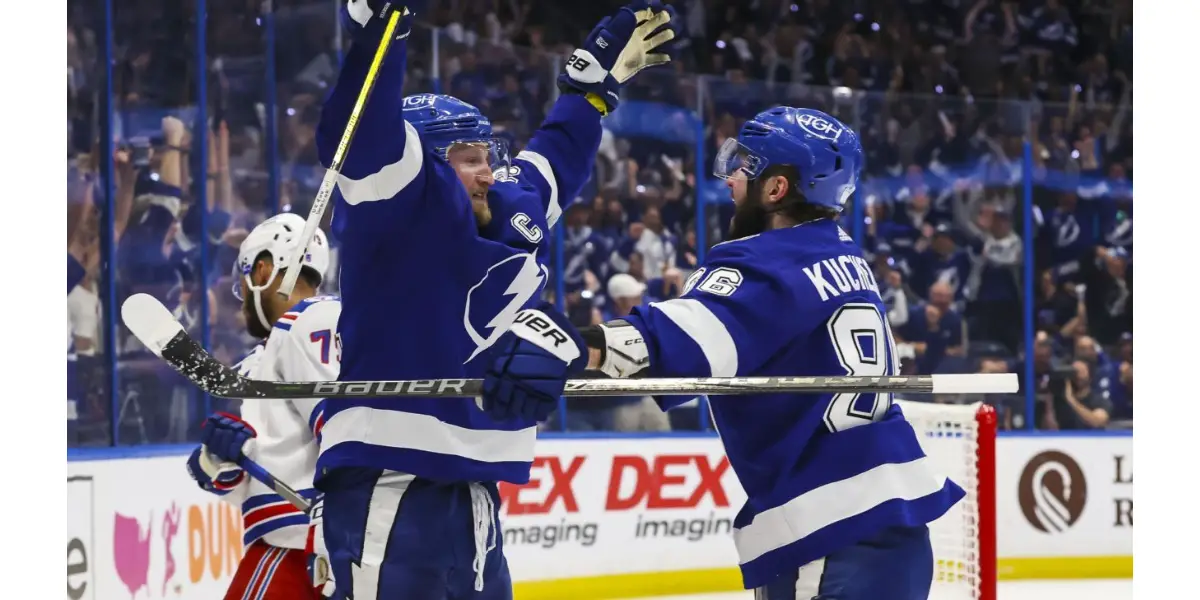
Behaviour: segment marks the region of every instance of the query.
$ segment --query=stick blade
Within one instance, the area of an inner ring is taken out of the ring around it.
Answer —
[[[148,294],[140,293],[131,296],[122,304],[121,313],[122,321],[138,340],[156,355],[161,357],[163,348],[183,330],[182,326],[159,300]]]
[[[933,394],[1012,394],[1018,392],[1018,375],[1014,373],[1004,374],[945,374],[933,375]]]

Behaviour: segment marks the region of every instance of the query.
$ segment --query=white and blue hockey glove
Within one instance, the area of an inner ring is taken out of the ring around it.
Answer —
[[[203,490],[219,494],[224,494],[235,488],[245,480],[245,472],[236,463],[224,461],[216,457],[203,446],[199,446],[193,450],[187,461],[187,467],[189,474]]]
[[[201,487],[209,491],[224,492],[236,487],[243,479],[246,473],[237,463],[244,457],[248,446],[257,434],[253,427],[236,416],[225,413],[217,413],[208,417],[202,425],[201,432],[201,446],[194,451],[188,461],[189,472]]]
[[[357,39],[374,44],[379,42],[387,22],[394,11],[401,11],[402,17],[396,28],[395,39],[405,39],[411,31],[411,20],[413,11],[419,10],[415,2],[400,2],[385,0],[348,0],[341,13],[343,26]]]
[[[543,421],[554,411],[568,379],[583,372],[587,366],[588,352],[583,340],[565,317],[547,303],[536,309],[527,309],[518,313],[510,330],[505,333],[493,354],[492,362],[484,376],[482,407],[494,420],[520,418]]]
[[[663,6],[660,0],[635,0],[612,16],[603,18],[579,48],[566,60],[563,73],[558,77],[558,86],[565,91],[576,90],[603,102],[606,108],[602,113],[606,114],[616,109],[620,100],[620,89],[636,74],[645,68],[668,63],[670,58],[663,47],[676,37],[673,21],[675,14],[673,7]]]

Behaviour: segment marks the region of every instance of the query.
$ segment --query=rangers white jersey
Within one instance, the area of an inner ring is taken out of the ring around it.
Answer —
[[[341,309],[341,301],[335,296],[316,296],[298,303],[275,323],[267,341],[239,364],[239,371],[249,378],[272,381],[311,381],[336,380],[339,371],[340,351],[336,328]],[[241,403],[241,417],[256,430],[257,436],[247,447],[247,456],[310,500],[318,494],[312,486],[319,447],[319,432],[323,422],[323,400],[246,400]],[[244,525],[243,541],[246,546],[259,539],[275,547],[304,549],[309,519],[270,488],[248,476],[222,496],[242,509]]]

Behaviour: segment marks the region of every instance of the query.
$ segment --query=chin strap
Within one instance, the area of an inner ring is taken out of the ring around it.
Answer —
[[[255,311],[260,323],[267,332],[271,331],[272,327],[272,323],[267,318],[263,309],[261,291],[260,289],[251,289]]]

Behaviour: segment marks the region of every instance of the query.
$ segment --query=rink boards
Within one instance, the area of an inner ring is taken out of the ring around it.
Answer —
[[[592,598],[741,589],[741,583],[729,529],[744,496],[715,437],[649,437],[627,438],[552,439],[540,441],[529,485],[501,487],[504,543],[519,598]],[[155,456],[113,456],[114,452],[74,455],[68,467],[68,598],[210,600],[221,596],[241,554],[241,524],[237,509],[199,490],[184,470],[184,447]],[[1132,575],[1132,437],[1127,435],[1075,436],[1002,436],[997,443],[997,523],[1000,578],[1128,577]]]

